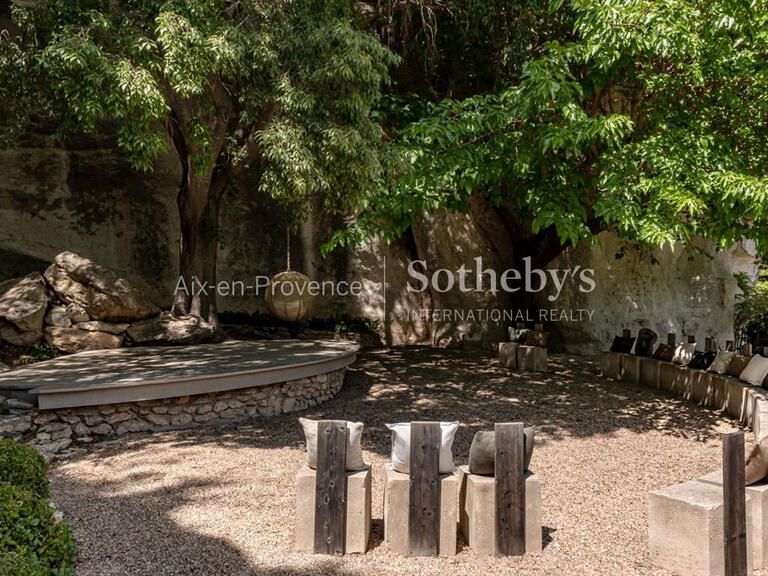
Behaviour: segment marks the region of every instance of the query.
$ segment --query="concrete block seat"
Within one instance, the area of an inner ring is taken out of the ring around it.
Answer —
[[[679,576],[720,576],[724,574],[724,546],[723,494],[721,488],[713,484],[696,481],[690,481],[652,491],[649,496],[649,546],[651,562]],[[747,492],[747,546],[748,574],[752,573],[753,557],[752,510],[753,512],[752,495]]]
[[[499,360],[502,367],[517,369],[517,349],[519,344],[515,342],[499,342],[498,346]]]
[[[548,372],[548,358],[547,349],[540,346],[517,345],[517,368],[522,371]]]
[[[465,541],[476,555],[493,556],[496,552],[496,510],[495,479],[491,476],[482,476],[469,473],[468,466],[460,466],[457,473],[459,481],[459,514],[461,531]],[[525,554],[540,552],[542,548],[541,502],[541,483],[536,475],[526,470],[525,477]]]
[[[402,473],[387,469],[384,498],[384,522],[385,532],[384,539],[390,550],[399,554],[409,555],[409,500],[410,476],[406,473]],[[457,533],[457,521],[458,478],[455,473],[439,475],[439,539],[438,544],[439,556],[452,556],[456,555]]]
[[[749,498],[748,504],[751,509],[752,551],[752,565],[756,568],[768,567],[768,481],[763,481],[746,487],[746,493]],[[713,485],[722,491],[722,471],[720,470],[699,478],[699,482]]]
[[[344,553],[365,553],[368,547],[371,525],[371,472],[370,468],[360,471],[346,471],[346,512]],[[305,465],[299,470],[296,480],[296,512],[295,543],[297,551],[312,553],[314,549],[316,477],[316,471]]]

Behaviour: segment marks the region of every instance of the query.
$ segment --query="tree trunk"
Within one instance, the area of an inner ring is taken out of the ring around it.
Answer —
[[[222,171],[214,170],[202,175],[194,174],[185,165],[177,199],[180,221],[180,276],[174,296],[173,315],[195,315],[219,328],[216,304],[216,268],[218,241],[218,219],[221,200],[226,184],[226,175]]]

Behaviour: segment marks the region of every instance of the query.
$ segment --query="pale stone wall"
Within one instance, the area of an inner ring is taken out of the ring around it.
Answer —
[[[614,337],[627,327],[635,336],[641,326],[653,329],[664,342],[668,332],[676,332],[678,343],[692,334],[702,344],[709,335],[724,347],[727,340],[734,339],[734,305],[739,291],[733,274],[743,272],[754,278],[758,270],[754,245],[750,242],[741,243],[726,251],[717,252],[711,244],[701,242],[702,254],[681,248],[657,250],[653,254],[658,263],[653,264],[649,253],[628,247],[621,258],[616,258],[624,244],[615,235],[604,233],[599,236],[602,246],[590,247],[583,245],[567,250],[548,266],[555,268],[566,268],[578,265],[595,269],[595,290],[586,294],[573,290],[565,292],[553,303],[546,302],[546,292],[536,300],[540,306],[571,310],[586,309],[594,312],[591,321],[566,321],[553,324],[551,328],[557,338],[555,345],[568,352],[594,354],[606,349]]]
[[[187,396],[165,399],[78,408],[38,411],[32,405],[16,400],[7,401],[12,407],[10,414],[0,416],[0,436],[8,436],[28,442],[45,454],[52,455],[76,446],[129,433],[189,428],[214,422],[269,416],[303,410],[331,399],[342,389],[346,367],[338,370],[302,379],[226,392]]]
[[[594,310],[592,321],[551,323],[554,349],[591,354],[606,348],[620,328],[650,327],[662,335],[670,330],[703,338],[711,334],[722,343],[731,338],[736,287],[732,274],[739,271],[755,275],[754,250],[748,245],[717,253],[709,246],[702,246],[711,257],[678,249],[655,251],[659,264],[652,264],[649,256],[629,248],[619,261],[614,257],[622,242],[612,234],[601,234],[603,249],[581,245],[559,256],[549,267],[563,268],[577,265],[594,268],[597,287],[591,294],[581,294],[568,285],[555,303],[546,302],[546,293],[521,304],[504,294],[407,293],[407,263],[416,258],[425,260],[430,268],[445,267],[453,270],[481,255],[486,266],[501,270],[513,266],[515,243],[510,234],[516,224],[502,211],[477,200],[466,215],[447,214],[419,217],[406,237],[388,245],[376,240],[352,252],[337,250],[322,258],[320,248],[338,223],[320,215],[306,219],[292,239],[292,267],[318,280],[359,280],[364,288],[360,297],[329,296],[316,299],[312,314],[321,318],[342,313],[380,318],[385,343],[393,345],[480,346],[489,347],[504,336],[504,327],[487,322],[429,321],[418,314],[432,309],[525,308],[535,312],[537,307]],[[171,153],[157,160],[154,172],[143,174],[134,171],[116,148],[111,135],[73,139],[65,149],[53,141],[49,129],[43,126],[26,137],[19,150],[0,152],[0,280],[43,270],[58,253],[68,249],[114,270],[148,295],[157,306],[168,307],[178,274],[178,219],[175,202],[179,173],[178,163]],[[256,275],[273,275],[285,268],[285,218],[282,209],[255,189],[254,179],[247,174],[227,195],[222,212],[218,279],[254,283]],[[266,312],[263,296],[219,297],[220,311]]]

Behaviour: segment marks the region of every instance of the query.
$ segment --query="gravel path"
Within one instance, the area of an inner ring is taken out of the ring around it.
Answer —
[[[303,413],[307,416],[364,420],[364,455],[373,467],[373,530],[371,551],[366,555],[335,558],[293,553],[294,474],[304,461],[303,436],[294,414],[219,427],[123,439],[90,449],[86,454],[56,463],[51,472],[52,498],[75,527],[80,557],[78,575],[322,575],[326,576],[475,574],[662,575],[667,573],[649,565],[647,547],[647,491],[709,473],[720,465],[719,435],[739,426],[711,411],[645,389],[599,379],[595,363],[566,356],[550,357],[551,374],[511,374],[486,355],[430,349],[400,349],[363,354],[348,375],[344,389],[334,400]],[[478,559],[459,541],[460,554],[450,559],[403,558],[388,552],[382,542],[382,480],[388,460],[389,437],[383,423],[417,419],[461,420],[454,449],[456,463],[465,463],[473,433],[498,421],[521,420],[539,427],[531,468],[542,478],[545,549],[541,554],[508,559]]]

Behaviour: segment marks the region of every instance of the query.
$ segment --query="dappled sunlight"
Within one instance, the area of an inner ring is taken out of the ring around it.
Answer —
[[[501,367],[494,356],[480,352],[410,348],[364,353],[348,372],[344,387],[334,399],[299,413],[124,438],[88,448],[82,455],[55,463],[51,473],[53,498],[75,526],[80,548],[79,576],[126,573],[155,576],[162,565],[162,574],[293,575],[311,574],[341,576],[376,573],[383,576],[457,574],[545,574],[541,566],[559,565],[564,572],[580,574],[581,560],[588,553],[598,573],[658,575],[647,559],[647,491],[709,473],[721,464],[719,434],[741,427],[719,414],[653,390],[602,379],[594,361],[552,354],[549,373],[519,373]],[[456,558],[399,558],[383,546],[383,480],[391,446],[386,423],[423,419],[460,421],[452,452],[457,464],[466,464],[473,433],[504,421],[520,421],[536,426],[536,443],[531,467],[541,479],[545,549],[540,555],[502,559],[477,559],[460,541]],[[364,421],[363,458],[372,467],[373,525],[369,553],[332,559],[293,552],[295,473],[307,460],[298,416]]]

